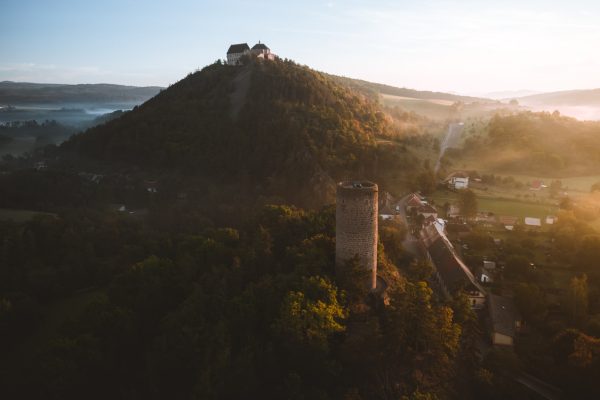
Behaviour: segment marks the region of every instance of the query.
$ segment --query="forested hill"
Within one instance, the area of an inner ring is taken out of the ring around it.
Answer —
[[[466,103],[479,102],[494,102],[494,100],[476,97],[460,95],[450,93],[427,91],[421,91],[413,89],[396,87],[384,84],[370,82],[362,80],[339,76],[330,75],[330,77],[342,84],[373,97],[375,97],[381,94],[425,100],[443,100]]]
[[[525,112],[512,115],[496,115],[482,131],[473,131],[471,136],[466,138],[462,152],[454,152],[455,158],[463,160],[469,160],[484,170],[511,173],[527,172],[544,176],[573,176],[591,174],[596,174],[600,168],[600,158],[597,150],[600,146],[600,123],[593,121],[579,121],[575,119],[561,116],[558,112],[551,113],[540,113]]]
[[[331,200],[333,181],[350,177],[375,179],[387,160],[375,142],[375,135],[392,135],[395,128],[389,117],[379,111],[376,104],[365,97],[339,84],[327,76],[289,61],[262,62],[257,60],[239,68],[216,63],[188,76],[122,117],[77,135],[62,146],[72,154],[82,155],[115,166],[133,166],[156,171],[175,171],[180,175],[194,175],[222,185],[229,183],[241,190],[245,187],[260,188],[262,194],[281,196],[287,200],[306,205],[308,198],[317,205]]]
[[[79,84],[75,85],[63,84],[54,84],[34,83],[3,81],[0,84],[0,104],[35,104],[42,103],[46,104],[53,103],[91,103],[132,102],[137,103],[145,101],[158,93],[162,88],[157,86],[141,87],[129,86],[110,84]]]

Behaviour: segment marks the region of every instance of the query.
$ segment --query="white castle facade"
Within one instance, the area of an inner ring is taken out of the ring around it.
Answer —
[[[227,52],[227,65],[239,65],[241,62],[241,58],[245,55],[253,56],[259,58],[270,60],[274,60],[275,56],[267,46],[260,41],[251,48],[250,48],[247,43],[233,44],[230,46]]]

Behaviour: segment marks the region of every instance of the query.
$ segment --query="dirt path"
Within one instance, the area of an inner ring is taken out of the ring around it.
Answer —
[[[441,164],[441,160],[445,152],[448,148],[457,147],[458,146],[462,131],[464,127],[464,123],[460,122],[461,123],[453,123],[449,124],[448,130],[440,146],[440,152],[433,172],[437,174]]]
[[[230,96],[230,116],[234,119],[238,117],[239,112],[245,103],[246,99],[247,93],[249,89],[251,81],[251,72],[250,68],[244,67],[244,69],[234,78],[233,83],[234,89]]]

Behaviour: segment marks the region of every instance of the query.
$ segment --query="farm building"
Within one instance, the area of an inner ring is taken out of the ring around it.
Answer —
[[[450,188],[457,189],[464,189],[468,188],[469,184],[469,177],[467,173],[461,172],[455,172],[446,177],[445,181]]]
[[[514,345],[514,340],[521,327],[521,319],[511,298],[501,296],[492,294],[488,295],[488,302],[490,322],[490,328],[491,340],[493,345],[508,346]]]
[[[439,228],[437,222],[427,226],[421,231],[420,236],[421,242],[426,251],[427,256],[435,268],[435,275],[442,290],[447,298],[451,298],[458,290],[464,290],[470,301],[473,309],[483,309],[485,302],[485,292],[469,269],[459,257],[451,243],[443,232],[443,227]]]

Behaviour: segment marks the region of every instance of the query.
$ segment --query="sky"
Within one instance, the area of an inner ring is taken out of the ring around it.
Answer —
[[[225,57],[228,46],[233,43],[247,42],[251,46],[261,39],[277,55],[325,72],[402,87],[469,94],[483,94],[496,91],[517,90],[551,91],[600,87],[600,2],[596,0],[546,1],[530,0],[491,0],[301,1],[227,1],[175,0],[163,1],[105,0],[101,1],[37,0],[0,0],[0,80],[57,83],[113,83],[146,86],[152,85],[167,86],[185,77],[188,73]]]

